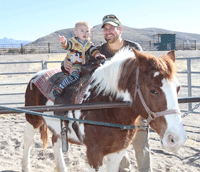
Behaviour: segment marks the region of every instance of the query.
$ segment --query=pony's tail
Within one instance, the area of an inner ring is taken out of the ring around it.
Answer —
[[[43,154],[44,154],[47,147],[47,145],[49,134],[47,125],[44,123],[40,126],[40,130],[41,138],[43,142]]]

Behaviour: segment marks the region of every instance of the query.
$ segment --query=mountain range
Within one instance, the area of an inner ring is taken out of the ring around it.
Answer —
[[[127,26],[123,26],[123,30],[122,37],[125,39],[140,43],[143,48],[146,43],[148,47],[150,40],[152,44],[152,42],[156,42],[158,38],[157,34],[176,34],[176,43],[178,44],[184,42],[196,41],[197,44],[200,44],[200,34],[196,34],[190,33],[180,32],[163,29],[157,28],[145,28],[141,29],[128,27]],[[45,44],[49,43],[54,45],[52,46],[57,49],[60,53],[61,50],[58,35],[63,35],[68,39],[74,36],[73,32],[74,28],[67,28],[69,29],[64,29],[56,31],[46,36],[40,38],[30,43],[33,45],[34,44]],[[97,25],[92,28],[90,37],[94,45],[99,45],[105,41],[103,37],[103,30],[101,29],[101,25]]]
[[[173,31],[164,29],[156,28],[143,28],[143,29],[127,27],[128,26],[123,26],[123,32],[122,37],[125,39],[140,43],[144,48],[146,44],[148,46],[150,45],[149,44],[157,41],[158,39],[158,34],[176,34],[176,44],[183,43],[193,42],[195,41],[197,45],[200,45],[200,34],[187,33],[183,32]],[[24,45],[32,47],[33,46],[39,46],[41,45],[50,43],[54,50],[58,52],[62,52],[62,48],[60,46],[59,39],[58,35],[62,35],[69,39],[74,36],[73,32],[74,28],[66,28],[68,29],[64,29],[56,31],[38,39],[32,42],[28,41],[24,41],[11,39],[6,38],[0,39],[0,46],[1,48],[1,43],[5,48],[6,43],[7,45],[11,44],[20,46],[21,42]],[[105,42],[104,38],[103,37],[103,30],[101,29],[101,25],[97,25],[92,28],[90,37],[95,46]]]
[[[0,39],[0,45],[1,49],[3,47],[15,47],[16,48],[22,46],[20,44],[26,45],[27,44],[31,42],[31,41],[16,40],[9,38],[5,37],[2,39]]]

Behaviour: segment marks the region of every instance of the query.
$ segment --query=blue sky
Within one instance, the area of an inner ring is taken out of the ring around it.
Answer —
[[[103,0],[99,1],[95,0],[74,0],[72,3],[72,0],[35,0],[31,1],[19,0],[0,0],[0,39],[5,37],[20,40],[28,40],[32,41],[56,31],[67,28],[73,28],[77,21],[88,21],[93,26],[100,24],[104,15],[109,14],[114,14],[122,21],[122,25],[137,28],[144,28],[153,27],[166,29],[176,31],[200,34],[200,14],[199,10],[200,6],[200,0],[152,0],[154,1],[146,0],[125,0],[121,1],[113,0]]]

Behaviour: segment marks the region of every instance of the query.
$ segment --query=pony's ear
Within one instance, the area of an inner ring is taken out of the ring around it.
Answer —
[[[175,52],[176,51],[173,50],[169,51],[167,55],[175,62]]]
[[[140,52],[133,48],[132,49],[135,54],[136,60],[136,61],[138,64],[138,66],[142,67],[140,68],[144,67],[145,62],[146,64],[147,59],[146,55]]]

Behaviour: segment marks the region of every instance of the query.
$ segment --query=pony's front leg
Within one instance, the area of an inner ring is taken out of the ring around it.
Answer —
[[[103,172],[103,157],[104,157],[102,152],[99,152],[99,150],[96,146],[96,148],[92,146],[87,146],[87,157],[89,165],[89,172]]]
[[[24,137],[24,149],[22,161],[22,171],[25,172],[29,172],[31,171],[30,166],[30,148],[34,138],[34,136],[37,130],[35,129],[34,128],[29,122],[26,122],[26,125]]]
[[[67,172],[67,168],[66,168],[63,156],[62,149],[61,132],[61,123],[59,119],[57,119],[49,117],[44,117],[46,123],[48,127],[49,127],[53,134],[52,137],[52,143],[54,154],[55,163],[56,167],[56,172]],[[46,114],[54,116],[53,115],[55,114],[51,112],[46,112]],[[53,102],[49,101],[48,100],[47,105],[53,105]]]
[[[110,154],[106,156],[107,160],[107,170],[105,171],[110,172],[112,171],[113,172],[118,172],[119,170],[119,166],[123,156],[125,154],[126,150],[125,148],[124,150],[122,150],[118,152]]]
[[[67,172],[67,168],[66,168],[63,156],[62,149],[62,142],[60,138],[60,137],[53,135],[52,140],[53,143],[54,157],[55,155],[54,159],[55,157],[56,171],[59,172]]]

